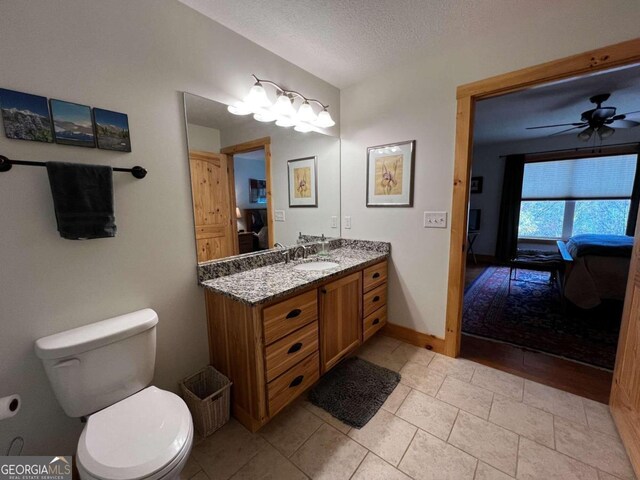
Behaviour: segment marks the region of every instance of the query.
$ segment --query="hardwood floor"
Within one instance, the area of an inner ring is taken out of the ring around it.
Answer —
[[[612,372],[607,371],[575,362],[515,346],[463,334],[461,346],[461,357],[556,388],[600,402],[608,404],[612,380]]]

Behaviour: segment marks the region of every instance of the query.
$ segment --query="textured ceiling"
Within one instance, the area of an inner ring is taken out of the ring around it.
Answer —
[[[503,39],[518,37],[531,40],[561,32],[566,36],[600,29],[611,15],[611,9],[616,8],[619,16],[625,11],[637,13],[637,0],[618,0],[612,3],[595,0],[313,0],[179,0],[187,5],[272,52],[339,88],[345,88],[377,72],[424,54],[435,54],[464,47],[482,37],[484,45],[500,45]],[[569,21],[577,16],[579,21]]]
[[[570,127],[533,130],[526,130],[526,127],[554,124],[579,122],[582,112],[595,107],[589,100],[591,96],[602,93],[611,93],[611,97],[602,106],[617,106],[617,113],[624,113],[632,111],[640,111],[640,66],[588,76],[526,90],[478,102],[476,109],[474,131],[474,142],[480,144],[514,141],[544,137]],[[640,121],[640,113],[629,116],[629,120]],[[633,129],[640,141],[640,126]],[[581,130],[576,130],[566,134],[575,136]]]

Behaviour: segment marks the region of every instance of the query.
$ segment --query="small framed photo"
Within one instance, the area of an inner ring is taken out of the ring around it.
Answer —
[[[35,141],[50,143],[54,142],[48,102],[46,97],[5,89],[0,89],[0,108],[6,137],[12,139]]]
[[[416,140],[371,147],[367,148],[367,207],[413,207],[413,182],[415,158],[415,150]]]
[[[127,152],[131,152],[130,134],[127,114],[97,108],[93,108],[93,115],[95,126],[97,145],[99,149]]]
[[[470,193],[482,193],[483,187],[483,179],[482,175],[477,177],[473,177],[471,178],[470,189]]]
[[[317,188],[317,157],[313,156],[288,161],[289,207],[318,207]]]
[[[95,148],[95,138],[91,108],[88,106],[54,99],[50,99],[50,103],[54,129],[54,138],[56,143],[60,144]]]

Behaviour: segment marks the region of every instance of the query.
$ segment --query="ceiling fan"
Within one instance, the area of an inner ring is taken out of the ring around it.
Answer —
[[[550,125],[531,127],[527,127],[527,130],[568,126],[571,127],[552,134],[550,136],[559,135],[574,130],[583,129],[577,134],[578,139],[588,142],[596,133],[601,140],[609,137],[615,133],[615,128],[632,128],[640,125],[639,121],[626,119],[628,115],[640,113],[640,111],[628,112],[624,114],[616,114],[616,107],[601,105],[610,98],[610,93],[605,93],[590,97],[589,101],[597,107],[582,113],[580,122]]]

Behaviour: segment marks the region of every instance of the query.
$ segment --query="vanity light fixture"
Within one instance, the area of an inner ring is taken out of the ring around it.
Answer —
[[[308,98],[296,91],[286,90],[272,81],[259,79],[253,74],[255,82],[244,100],[228,107],[229,112],[236,115],[247,115],[253,113],[256,120],[263,122],[276,121],[276,125],[283,127],[295,126],[295,130],[301,132],[313,131],[313,127],[328,128],[334,126],[335,122],[328,111],[328,106],[315,99]],[[263,85],[269,85],[275,88],[278,94],[275,104],[271,102]],[[322,110],[317,114],[312,107],[312,103],[319,105]],[[293,103],[299,98],[302,102],[296,111]]]

